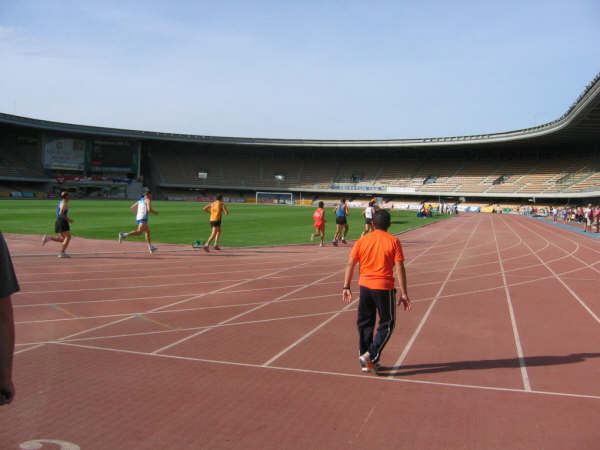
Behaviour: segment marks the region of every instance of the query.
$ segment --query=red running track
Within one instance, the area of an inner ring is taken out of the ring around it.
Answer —
[[[341,302],[342,273],[350,246],[319,248],[313,245],[250,249],[226,249],[208,254],[181,246],[163,245],[153,256],[145,253],[143,244],[73,239],[71,259],[60,260],[34,236],[7,235],[22,290],[13,297],[16,321],[15,402],[0,409],[0,448],[5,449],[32,448],[30,441],[40,440],[44,448],[59,448],[48,441],[63,442],[62,449],[197,449],[201,448],[322,449],[370,448],[453,449],[598,449],[600,414],[600,241],[522,216],[481,214],[461,216],[402,234],[413,312],[401,312],[396,329],[383,354],[380,375],[361,374],[357,358],[356,302],[344,308]]]

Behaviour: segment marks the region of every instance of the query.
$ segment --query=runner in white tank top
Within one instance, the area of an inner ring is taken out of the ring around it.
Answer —
[[[156,215],[159,213],[152,209],[151,198],[152,200],[152,194],[150,190],[146,189],[143,197],[129,208],[136,213],[137,230],[126,233],[119,233],[118,238],[119,244],[126,238],[130,236],[138,236],[145,233],[145,237],[150,254],[156,251],[156,247],[152,246],[150,236],[150,230],[148,226],[148,212]]]
[[[361,215],[365,218],[365,228],[361,234],[361,237],[370,232],[373,231],[373,215],[375,211],[374,204],[375,203],[372,199],[364,210]]]

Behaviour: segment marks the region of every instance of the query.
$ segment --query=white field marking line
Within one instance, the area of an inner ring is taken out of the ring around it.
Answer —
[[[53,290],[31,291],[21,291],[13,295],[22,294],[58,293],[109,290],[137,289],[163,287],[186,286],[201,284],[218,283],[223,282],[242,281],[255,280],[252,278],[240,278],[238,279],[232,279],[224,280],[220,279],[182,283],[174,283],[164,284],[127,286],[105,287],[84,288],[65,290]],[[297,275],[292,275],[285,277],[274,277],[270,276],[263,279],[293,278],[298,276]],[[187,276],[194,276],[194,274],[190,274]],[[58,281],[59,282],[65,282],[62,280]],[[314,274],[306,274],[308,276]]]
[[[540,391],[533,390],[527,391],[520,389],[450,383],[437,382],[422,380],[396,378],[392,378],[381,376],[366,376],[363,374],[353,374],[340,372],[322,371],[315,370],[274,366],[264,366],[260,364],[245,363],[179,356],[162,354],[158,354],[128,350],[77,344],[64,342],[52,342],[53,344],[72,347],[110,352],[129,354],[133,355],[154,357],[221,365],[281,371],[293,373],[299,373],[340,377],[359,378],[368,382],[388,382],[418,384],[445,387],[451,387],[489,391],[495,391],[515,393],[531,395],[543,395],[600,400],[600,396],[581,394]]]
[[[153,334],[161,334],[179,331],[192,331],[205,328],[209,325],[201,327],[194,327],[182,328],[171,330],[149,331],[144,332],[92,337],[73,339],[69,339],[69,342],[94,340],[125,337],[152,335]],[[494,291],[504,289],[503,285],[494,287],[462,292],[440,296],[439,299],[446,301],[455,297],[463,297],[466,295],[470,295]],[[509,287],[518,286],[554,278],[550,274],[549,276],[508,285]],[[51,343],[56,341],[49,341],[39,342],[17,343],[14,345],[19,346]],[[429,297],[411,301],[414,303],[425,303],[433,300],[436,297]],[[312,299],[320,297],[303,297],[299,298],[281,300],[284,302],[292,302],[298,300]],[[213,307],[203,307],[197,309],[207,309],[220,308],[220,305]],[[325,297],[340,296],[338,293],[321,296]],[[74,319],[64,318],[59,320],[76,320]],[[251,322],[239,322],[239,324],[246,324]],[[354,311],[357,309],[349,309],[346,311]],[[237,322],[233,324],[227,324],[227,326],[238,324]],[[186,310],[177,310],[181,312]],[[241,306],[239,305],[231,305],[234,306]],[[216,327],[214,324],[212,327]]]
[[[181,265],[170,261],[168,264],[169,271],[161,267],[161,263],[164,267],[164,260],[159,263],[154,263],[154,265],[145,262],[144,271],[151,275],[139,276],[135,278],[150,278],[158,276],[190,276],[196,272],[185,272],[185,269],[197,270],[195,266],[190,266],[190,261],[181,262]],[[89,267],[90,270],[84,270],[69,272],[40,272],[36,271],[25,274],[34,276],[43,275],[55,276],[58,275],[84,275],[89,273],[98,274],[112,274],[140,273],[139,265],[137,268],[132,268],[132,262],[126,265],[117,265],[109,266],[109,270],[95,270],[94,266]],[[262,266],[266,269],[273,268],[277,268],[281,266],[280,260],[289,260],[289,254],[286,258],[268,258]],[[101,277],[68,279],[71,281],[89,281],[111,279],[130,279],[131,275],[127,276],[102,278]],[[212,264],[210,269],[223,268],[229,268],[232,264]],[[27,281],[28,283],[45,282],[52,282],[56,280],[52,279]],[[222,274],[222,270],[213,272],[205,272],[206,275],[217,274]],[[242,270],[228,271],[232,273],[245,272],[249,269]],[[155,269],[155,273],[150,272]],[[318,262],[315,267],[319,266]],[[334,255],[329,255],[333,258]]]
[[[526,367],[526,365],[515,316],[511,298],[510,291],[507,285],[507,281],[501,254],[494,224],[494,220],[490,219],[491,226],[497,251],[498,262],[502,273],[502,277],[505,295],[512,327],[513,334],[517,353],[519,361],[520,370],[522,376],[523,386],[526,391],[531,391],[531,387]]]
[[[353,311],[357,309],[353,307],[358,301],[358,296],[355,300],[341,309],[333,313],[329,318],[324,321],[287,347],[262,364],[263,367],[269,366],[275,361],[299,344],[304,341],[342,314],[348,311]]]
[[[452,249],[452,250],[441,252],[439,251],[435,254],[437,255],[439,260],[443,259],[438,257],[441,255],[447,255],[445,254],[451,255],[451,256],[456,254],[456,249]],[[518,238],[520,239],[515,243],[510,246],[505,250],[508,250],[517,247],[522,243],[522,239]],[[456,247],[460,247],[460,242],[458,243],[448,244]],[[471,248],[475,249],[482,246],[487,244],[481,244],[479,245]],[[488,253],[482,253],[482,255],[492,254],[495,252],[491,251]],[[450,258],[446,260],[451,262],[454,258]],[[469,257],[464,258],[469,260]],[[440,247],[438,247],[438,251],[439,250]],[[449,246],[445,246],[443,247],[447,247]],[[511,257],[514,258],[516,257]]]
[[[206,293],[189,293],[187,294],[144,297],[119,298],[115,299],[108,298],[95,300],[63,302],[54,302],[33,304],[13,305],[13,308],[18,307],[31,307],[57,305],[69,305],[93,303],[118,302],[153,300],[167,298],[177,298],[186,297],[191,295],[203,297]],[[286,288],[302,286],[302,284],[293,284],[295,285],[271,286],[262,288],[246,289],[223,292],[220,292],[216,294],[244,293],[247,292],[264,291],[276,289],[284,289]]]
[[[197,294],[190,294],[172,295],[156,296],[121,298],[113,299],[109,298],[105,299],[89,300],[82,300],[66,302],[58,302],[38,303],[13,305],[13,308],[24,308],[39,307],[55,305],[70,305],[94,303],[113,302],[143,301],[146,300],[154,300],[166,298],[179,298],[185,295],[204,296],[206,293],[199,293]],[[245,293],[249,292],[273,290],[276,289],[286,289],[301,286],[304,284],[293,284],[291,285],[271,286],[259,288],[235,290],[224,292],[220,292],[217,294]],[[326,282],[322,284],[332,284],[336,282]]]
[[[519,272],[526,269],[541,267],[543,264],[533,264],[528,266],[518,267],[513,269],[505,270],[505,273]],[[548,260],[547,263],[551,263],[562,260],[574,255],[574,251],[570,253],[563,249],[560,249],[567,253],[562,256]],[[471,277],[456,278],[451,281],[467,280],[471,278],[475,278],[483,276],[487,276],[501,273],[499,272],[490,272],[484,275],[479,275]],[[527,255],[518,256],[520,257],[529,257],[532,253],[535,255],[551,246],[548,240],[547,244],[541,249],[534,251],[536,252],[529,251]],[[474,266],[479,268],[486,265],[496,264],[496,262],[491,262],[487,263],[483,263],[478,265],[465,266],[460,269],[464,270]],[[425,272],[430,273],[434,272],[437,273],[445,272],[445,270],[439,270],[435,269],[433,270],[425,270]],[[504,259],[505,262],[516,258],[514,257]],[[593,265],[600,264],[600,261],[592,264]],[[569,273],[572,271],[562,272],[565,273]],[[578,268],[577,270],[581,270],[584,268]]]
[[[600,324],[600,319],[588,306],[572,289],[568,286],[556,272],[537,255],[536,255],[549,272],[553,273],[552,274],[574,298],[592,317],[596,322]],[[510,225],[507,226],[514,232],[514,231]],[[538,232],[534,232],[540,236]]]
[[[552,233],[565,239],[574,242],[576,242],[572,239],[567,237],[567,235],[580,238],[581,240],[585,240],[586,249],[587,249],[600,254],[600,251],[592,247],[600,245],[600,241],[599,241],[593,237],[591,239],[587,236],[583,234],[583,235],[572,230],[565,230],[552,225],[552,221],[548,223],[537,220],[535,221],[538,225],[545,224],[544,230],[552,231]],[[592,236],[597,233],[590,232],[591,237]]]
[[[182,286],[189,286],[199,284],[204,284],[241,281],[253,281],[255,278],[241,278],[239,279],[230,279],[226,280],[220,279],[178,283],[148,285],[124,286],[108,287],[86,288],[63,290],[53,290],[31,291],[22,291],[12,295],[56,293],[79,292],[91,291],[112,290],[137,289],[165,287]],[[268,280],[274,279],[297,278],[299,275],[289,275],[291,276],[273,277],[264,277]],[[306,274],[308,276],[316,275],[323,272],[318,272],[320,273]],[[61,280],[60,282],[65,282]]]
[[[75,256],[86,256],[125,255],[129,255],[148,254],[147,250],[141,242],[140,249],[128,249],[107,251],[99,250],[94,250],[78,252],[69,252]],[[161,254],[182,258],[191,255],[195,253],[200,254],[204,254],[199,249],[183,248],[183,244],[156,243],[162,250]],[[42,253],[15,253],[11,255],[15,258],[30,258],[55,256],[56,252],[48,252]],[[250,253],[257,250],[261,249],[279,247],[277,246],[268,246],[264,247],[223,247],[225,250]],[[294,247],[307,247],[311,244],[289,244],[284,246],[292,248]],[[174,248],[173,245],[181,245],[181,248]],[[106,242],[113,242],[109,240]],[[40,245],[36,243],[34,245]],[[253,256],[252,254],[247,256]]]
[[[312,286],[339,273],[338,271],[323,277],[312,282],[305,286],[300,287],[292,291],[267,302],[261,304],[244,312],[238,314],[230,318],[220,322],[216,325],[221,325],[226,324],[238,318],[265,307],[304,289]],[[157,354],[180,344],[188,340],[198,336],[210,330],[210,329],[203,330],[168,345],[160,348],[152,352],[153,354]]]
[[[32,320],[15,322],[15,325],[21,325],[39,323],[49,323],[69,321],[80,320],[92,320],[104,318],[124,317],[132,314],[148,316],[154,314],[164,314],[188,312],[194,312],[206,310],[223,309],[238,308],[242,307],[259,305],[265,302],[249,302],[251,303],[235,304],[229,304],[214,306],[204,306],[193,308],[189,308],[166,310],[150,312],[136,312],[120,313],[91,316],[75,316],[51,319]],[[310,297],[304,297],[281,300],[281,303],[321,299],[328,297],[336,296],[339,294],[329,294]]]
[[[98,270],[97,264],[88,266],[82,265],[77,266],[86,270],[70,271],[58,271],[48,272],[34,271],[26,273],[26,275],[79,275],[87,273],[117,273],[140,272],[139,267],[133,268],[134,264],[128,262],[126,263],[109,265],[109,262],[106,265],[107,270]],[[152,261],[144,261],[144,271],[155,269],[162,272],[161,266],[164,266],[165,261],[161,261],[154,260]],[[190,261],[169,261],[169,268],[173,269],[173,273],[181,273],[181,268],[177,268],[180,264],[184,268],[190,268]],[[289,255],[282,255],[278,257],[265,257],[265,260],[271,264],[276,264],[277,260],[285,259],[289,259]],[[211,264],[211,268],[228,267],[232,265],[231,264]],[[243,257],[236,257],[236,261],[240,261]]]
[[[586,267],[581,267],[580,271],[588,268],[600,274],[600,270],[594,267],[596,264],[600,263],[600,261],[596,262],[597,263],[590,264],[580,258],[575,254],[580,250],[580,246],[578,242],[572,239],[566,237],[557,233],[552,230],[554,235],[558,236],[564,239],[571,242],[576,245],[576,249],[572,252],[570,254],[573,258],[582,263]],[[566,252],[567,250],[564,249],[554,241],[552,244],[553,246],[558,248],[561,250]],[[538,229],[542,228],[541,224],[536,224],[536,226],[532,227],[531,226],[531,230]],[[536,235],[537,234],[541,236],[541,234],[536,231]],[[590,248],[585,247],[585,250],[588,250]],[[544,232],[546,230],[544,226]],[[548,261],[549,263],[553,261]]]
[[[429,306],[422,319],[406,345],[402,353],[396,362],[394,366],[397,367],[401,366],[407,355],[428,318],[431,313],[447,283],[452,275],[474,234],[481,224],[481,220],[479,220],[466,241],[452,268],[450,270],[446,278],[440,287],[435,297]],[[398,373],[398,369],[388,374],[388,377],[393,377]]]
[[[149,300],[155,300],[171,298],[179,298],[183,295],[165,295],[163,296],[139,297],[108,299],[103,299],[83,301],[60,302],[29,304],[13,304],[13,309],[23,308],[47,307],[53,305],[73,305],[93,303],[128,302],[135,302]],[[248,289],[235,290],[219,293],[220,294],[241,293],[277,289],[286,289],[304,285],[302,284]],[[511,283],[507,286],[511,287],[542,281],[553,278],[552,274],[547,276]],[[440,297],[442,298],[475,293],[501,288],[501,286],[480,290],[466,291],[456,294],[450,294]],[[500,275],[500,272],[494,272],[489,274],[479,275],[471,277],[457,278],[453,279],[452,282],[478,278],[494,275]],[[411,284],[412,287],[420,287],[442,283],[442,280],[424,283]],[[587,269],[584,267],[581,267],[558,273],[560,275],[567,275],[571,273]],[[519,270],[543,266],[540,264],[530,266],[526,266],[521,268],[509,270],[505,270],[505,273],[510,273]],[[581,278],[569,278],[570,280],[579,281],[595,281],[595,279]],[[559,258],[548,260],[548,263],[555,262],[571,255],[571,253]],[[332,284],[337,282],[333,281],[322,284]],[[513,277],[519,277],[520,275],[514,273]],[[593,266],[600,263],[600,262],[590,264]],[[521,277],[531,277],[527,275],[521,275]],[[315,297],[302,297],[307,299]],[[197,296],[202,294],[193,294]]]
[[[181,301],[176,302],[148,311],[151,312],[156,311],[189,301],[192,301],[199,298],[226,290],[244,283],[237,283],[231,286],[213,291],[192,296]],[[121,323],[135,317],[135,315],[130,315],[130,316],[114,321],[75,333],[62,338],[60,339],[67,339],[86,333]],[[320,258],[310,260],[291,267],[287,267],[281,270],[283,271],[292,269],[313,262],[317,262],[329,259],[328,255],[324,255]],[[425,235],[432,233],[433,231],[430,232],[426,232]],[[263,277],[258,277],[257,280]]]
[[[141,332],[131,333],[125,333],[117,335],[98,336],[78,338],[63,340],[52,340],[37,342],[30,342],[15,344],[16,346],[39,345],[39,346],[53,343],[74,342],[85,342],[101,340],[116,339],[130,337],[148,336],[152,335],[193,331],[214,329],[249,325],[262,324],[281,321],[307,318],[328,315],[339,311],[329,311],[271,318],[267,319],[260,319],[248,321],[220,324],[180,328],[172,328]],[[349,309],[343,312],[352,312],[357,310],[355,309]]]
[[[62,278],[59,280],[54,279],[50,280],[22,281],[18,280],[20,285],[30,284],[51,283],[65,283],[65,281],[74,282],[86,282],[103,281],[126,280],[130,280],[132,276],[124,276],[122,277],[94,278],[86,278],[66,279]],[[180,270],[172,273],[173,274],[161,272],[161,274],[145,275],[143,276],[135,275],[135,279],[147,279],[149,278],[154,279],[163,277],[166,278],[198,277],[198,272],[190,273],[186,273],[182,274]],[[228,270],[227,274],[251,272],[250,268],[245,270]],[[202,272],[202,276],[213,275],[223,275],[222,271],[218,272]],[[122,273],[119,271],[115,271],[115,273]],[[56,274],[60,276],[64,274]]]
[[[251,278],[243,278],[239,279],[215,280],[193,282],[189,283],[174,283],[166,284],[146,285],[126,286],[87,288],[76,289],[60,290],[25,291],[20,291],[19,294],[39,294],[83,292],[116,290],[137,289],[184,286],[189,286],[199,284],[205,284],[225,282],[240,282],[254,280]]]
[[[197,295],[159,307],[147,311],[146,314],[157,311],[200,298],[232,288],[248,282],[248,280],[245,280],[234,284],[201,294]],[[135,315],[130,315],[127,317],[114,321],[75,333],[62,338],[60,339],[68,339],[83,334],[107,327],[129,320],[135,317]],[[279,271],[291,270],[311,262],[312,261],[308,261],[294,266],[284,268]],[[269,273],[249,281],[254,281],[259,280],[271,274]]]
[[[460,269],[463,270],[474,267],[481,267],[487,265],[491,265],[496,264],[496,261],[486,262],[477,264],[465,265]],[[419,265],[415,268],[418,270],[422,268],[429,272],[445,272],[445,269],[431,269],[430,265],[423,263],[423,265]],[[509,261],[521,259],[525,258],[529,256],[531,252],[527,252],[526,254],[519,255],[507,258],[505,258],[505,261]],[[536,254],[544,250],[549,247],[549,242],[545,246],[535,251]],[[447,262],[452,261],[450,259],[440,262]],[[467,260],[471,258],[463,258],[463,260]],[[513,270],[521,270],[519,269],[510,269]]]
[[[47,344],[45,343],[37,343],[31,347],[17,351],[14,351],[14,355],[20,354],[32,350],[39,348]],[[29,344],[15,344],[15,346],[24,345],[31,345]]]
[[[125,264],[117,264],[109,265],[109,262],[105,267],[109,270],[100,270],[97,264],[86,266],[80,265],[77,267],[83,267],[83,270],[68,272],[40,272],[35,270],[26,272],[23,267],[16,265],[20,277],[23,275],[62,275],[68,274],[75,275],[80,275],[90,273],[117,273],[121,274],[130,272],[135,273],[139,273],[139,266],[132,269],[133,263],[129,262]],[[166,263],[163,259],[159,261],[154,260],[153,262],[149,261],[144,261],[144,271],[150,273],[154,270],[160,275],[163,274],[163,269]],[[191,267],[195,270],[195,266],[190,265],[191,261],[186,261],[178,262],[168,261],[168,267],[180,273]],[[289,255],[282,255],[276,258],[272,257],[266,257],[268,264],[264,265],[275,265],[275,268],[282,266],[275,264],[279,261],[289,261]],[[225,267],[223,268],[231,267],[231,263],[227,264],[211,264],[211,268]],[[337,255],[323,255],[325,259],[334,257]],[[203,260],[195,262],[207,262]],[[244,262],[237,259],[235,261]],[[298,255],[303,257],[307,255]]]
[[[167,310],[149,313],[145,312],[116,314],[112,315],[90,316],[80,316],[77,318],[66,318],[26,321],[14,322],[17,325],[36,323],[55,322],[68,321],[84,319],[93,319],[122,316],[126,316],[132,314],[156,314],[176,312],[186,312],[215,309],[249,306],[261,304],[261,302],[254,302],[242,304],[233,304],[214,306],[206,306],[194,308]],[[442,300],[482,293],[489,292],[496,290],[504,289],[503,284],[498,286],[468,291],[463,291],[452,294],[441,295],[438,299]],[[507,284],[508,287],[515,287],[555,278],[553,275],[546,276],[514,283]],[[339,296],[337,293],[322,295],[280,300],[283,302],[289,302],[318,299],[330,297]],[[436,297],[426,297],[411,301],[418,303],[431,301]],[[562,273],[558,275],[566,274],[584,269],[578,268]],[[596,281],[596,279],[574,279],[577,281]],[[30,343],[14,344],[17,345],[31,345],[38,342]],[[131,336],[143,335],[147,333],[136,333]],[[187,328],[184,330],[193,330],[199,328]],[[119,337],[130,336],[127,334],[123,335],[118,335]],[[85,339],[98,339],[96,338],[82,338]],[[77,303],[88,303],[86,302],[74,302]],[[410,285],[414,287],[419,285]],[[144,300],[142,298],[135,300]],[[30,305],[34,307],[39,305]],[[115,336],[106,336],[110,338]],[[294,285],[293,287],[301,285]],[[41,306],[48,306],[44,304]]]
[[[357,301],[358,303],[360,297],[353,301],[353,302],[347,305],[320,324],[304,335],[298,339],[293,343],[284,349],[264,363],[263,366],[268,366],[292,349],[307,339],[319,330],[339,316],[341,314],[349,310],[354,310],[355,308],[350,309]],[[406,263],[407,267],[420,257],[427,253],[431,248],[435,247],[438,242],[444,238],[439,238],[441,239],[435,242],[428,248],[423,252],[419,253],[410,261]],[[395,304],[396,299],[394,299]]]

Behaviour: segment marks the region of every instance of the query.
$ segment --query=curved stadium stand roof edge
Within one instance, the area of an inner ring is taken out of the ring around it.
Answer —
[[[0,113],[0,123],[59,132],[100,135],[148,140],[174,141],[196,143],[211,143],[291,147],[375,147],[379,148],[390,147],[415,147],[461,145],[495,143],[524,140],[565,132],[567,136],[571,134],[591,133],[600,134],[600,87],[600,73],[598,73],[568,110],[559,118],[551,122],[534,127],[504,132],[463,136],[404,139],[366,140],[330,140],[255,138],[196,135],[132,130],[63,123],[18,116]]]

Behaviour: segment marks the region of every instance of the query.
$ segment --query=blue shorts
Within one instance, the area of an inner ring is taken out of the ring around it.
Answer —
[[[147,217],[146,219],[144,219],[136,220],[137,225],[138,224],[143,223],[147,223],[148,221]]]

